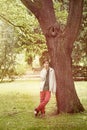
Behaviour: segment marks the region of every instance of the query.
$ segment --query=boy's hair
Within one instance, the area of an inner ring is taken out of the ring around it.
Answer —
[[[46,61],[47,62],[49,63],[49,59],[44,59],[43,61],[43,65]]]

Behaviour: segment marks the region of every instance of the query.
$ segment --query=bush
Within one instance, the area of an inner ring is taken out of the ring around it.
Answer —
[[[87,66],[74,66],[72,67],[72,71],[74,79],[75,80],[83,80],[87,81]]]

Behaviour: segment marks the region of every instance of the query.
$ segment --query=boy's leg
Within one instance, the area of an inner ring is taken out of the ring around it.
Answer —
[[[45,97],[45,93],[46,92],[42,91],[40,93],[40,104],[44,101]],[[37,107],[34,111],[35,116],[37,116],[39,112],[40,110],[41,112],[41,114],[44,113],[45,109],[44,111],[45,107],[44,106],[41,110],[37,109]]]
[[[40,93],[40,104],[44,101],[45,97],[45,92],[43,91],[41,92]],[[45,112],[45,108],[44,106],[41,110],[41,114],[44,114]]]
[[[38,112],[39,111],[40,111],[44,109],[46,105],[49,101],[51,96],[51,92],[49,91],[44,91],[45,93],[45,97],[43,101],[44,102],[39,103],[41,104],[36,108]]]

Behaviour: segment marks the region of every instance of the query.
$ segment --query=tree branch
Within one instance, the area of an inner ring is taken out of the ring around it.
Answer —
[[[41,7],[41,3],[40,0],[33,0],[33,2],[30,0],[21,0],[21,1],[27,8],[28,9],[37,17],[38,17],[38,12]]]
[[[23,26],[20,26],[16,25],[4,17],[0,14],[0,17],[10,24],[11,25],[17,28],[19,28],[23,33],[25,29]]]
[[[20,26],[14,24],[10,21],[4,17],[0,14],[0,17],[10,24],[15,27],[22,28],[24,27]]]
[[[65,34],[68,41],[67,42],[68,45],[69,43],[68,47],[71,48],[72,48],[73,45],[72,45],[76,38],[78,34],[80,25],[81,23],[82,14],[83,8],[83,1],[85,0],[70,0],[69,6],[70,8],[68,18],[66,27],[65,31],[64,35]]]

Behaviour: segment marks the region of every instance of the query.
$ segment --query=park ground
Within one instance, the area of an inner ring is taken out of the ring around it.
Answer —
[[[3,83],[0,84],[0,130],[87,130],[87,82],[75,82],[76,90],[81,102],[83,105],[85,109],[85,111],[81,113],[73,114],[63,114],[55,115],[56,106],[55,97],[53,94],[51,97],[51,99],[46,108],[46,116],[43,118],[40,117],[36,118],[35,119],[34,113],[34,109],[39,103],[39,91],[40,81],[35,79],[33,80],[18,80],[13,82]]]

